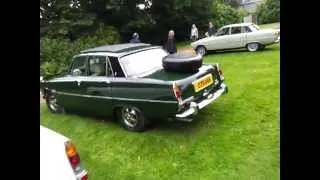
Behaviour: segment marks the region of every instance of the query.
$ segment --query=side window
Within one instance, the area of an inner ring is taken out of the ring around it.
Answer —
[[[241,27],[232,27],[231,30],[231,34],[240,34],[241,32]]]
[[[104,56],[89,56],[89,76],[106,76],[106,57]]]
[[[219,36],[229,35],[229,28],[225,28],[220,31],[222,33],[219,33]]]
[[[247,26],[243,26],[242,28],[242,32],[245,33],[247,33],[252,32],[250,28]]]
[[[114,73],[114,77],[124,77],[124,74],[120,65],[117,57],[109,57],[109,61],[112,67]]]
[[[105,56],[89,56],[89,76],[107,76],[109,77],[114,76],[114,73],[109,61],[109,58]]]
[[[87,74],[87,57],[85,56],[79,56],[74,58],[71,66],[70,73],[73,76],[86,76]]]

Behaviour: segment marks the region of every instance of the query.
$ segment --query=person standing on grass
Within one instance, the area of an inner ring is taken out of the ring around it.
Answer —
[[[130,43],[138,43],[142,42],[140,41],[138,33],[135,32],[132,36],[132,40],[131,38]]]
[[[198,30],[195,24],[193,24],[191,29],[191,33],[190,37],[191,41],[196,41],[198,38]]]
[[[175,35],[173,30],[170,30],[168,34],[168,38],[166,43],[165,46],[165,50],[171,54],[173,54],[177,52],[176,42],[175,41],[175,37],[174,37]]]
[[[208,35],[209,36],[213,36],[216,32],[215,28],[212,22],[209,22]]]

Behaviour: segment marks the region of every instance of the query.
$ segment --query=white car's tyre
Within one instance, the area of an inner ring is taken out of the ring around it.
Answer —
[[[251,52],[254,52],[259,50],[260,46],[260,44],[258,43],[254,43],[256,42],[247,44],[247,50]]]
[[[205,55],[207,51],[205,47],[203,46],[198,46],[196,49],[196,53],[202,55],[200,56],[204,56]]]

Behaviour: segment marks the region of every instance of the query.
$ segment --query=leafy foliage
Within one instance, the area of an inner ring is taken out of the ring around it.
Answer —
[[[238,23],[242,22],[242,13],[239,12],[241,11],[238,11],[230,6],[222,3],[213,3],[212,7],[211,8],[212,17],[212,21],[216,26],[218,28],[229,24]]]
[[[152,6],[149,0],[51,0],[40,0],[40,30],[41,34],[40,71],[46,76],[52,76],[57,74],[65,68],[69,64],[71,57],[83,49],[109,43],[120,42],[128,42],[133,32],[138,32],[142,41],[148,43],[163,45],[167,38],[167,34],[170,29],[174,29],[177,41],[189,40],[191,24],[196,24],[201,37],[207,30],[209,21],[212,20],[218,27],[226,24],[239,22],[240,18],[240,14],[229,5],[223,4],[224,0],[152,0]],[[137,4],[144,4],[146,8],[142,9],[137,8]]]
[[[97,30],[94,36],[84,36],[72,42],[69,39],[63,38],[56,39],[47,37],[42,37],[40,40],[40,73],[46,78],[54,76],[60,73],[68,67],[73,56],[77,54],[82,50],[93,47],[102,45],[115,43],[118,42],[120,36],[118,32],[112,27],[108,26]]]
[[[260,24],[264,24],[278,22],[280,21],[280,0],[265,0],[267,1],[263,4],[261,4],[258,10],[258,23]]]

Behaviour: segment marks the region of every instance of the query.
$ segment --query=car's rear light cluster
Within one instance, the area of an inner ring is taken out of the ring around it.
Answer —
[[[88,180],[88,175],[87,174],[80,179],[82,180]]]
[[[173,91],[176,98],[179,102],[182,102],[182,92],[179,86],[174,82],[173,85]]]
[[[68,158],[72,168],[75,173],[77,174],[81,172],[83,170],[81,166],[80,157],[77,151],[75,146],[71,141],[67,141],[66,143],[65,141],[65,148],[66,154]],[[88,175],[86,174],[80,178],[82,179],[80,180],[86,180],[88,179]]]

